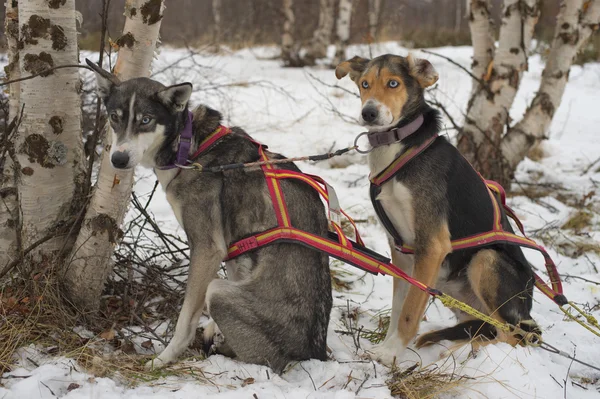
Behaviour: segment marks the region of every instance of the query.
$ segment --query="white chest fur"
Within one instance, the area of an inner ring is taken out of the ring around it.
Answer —
[[[388,217],[406,245],[414,245],[415,236],[414,221],[414,208],[413,197],[408,187],[392,178],[381,187],[381,191],[377,198],[381,204]],[[402,150],[403,145],[399,143],[389,145],[375,148],[368,156],[369,164],[371,175],[376,175],[386,168]]]
[[[182,218],[182,210],[181,203],[175,194],[172,190],[168,190],[169,184],[175,177],[177,175],[178,169],[174,169],[164,170],[155,169],[155,173],[162,187],[166,194],[167,201],[168,201],[180,226],[184,229]]]

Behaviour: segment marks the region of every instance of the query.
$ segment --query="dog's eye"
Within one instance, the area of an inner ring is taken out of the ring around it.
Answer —
[[[398,81],[394,80],[390,80],[388,83],[388,86],[391,88],[397,88],[399,85]]]
[[[115,122],[115,123],[119,121],[119,117],[118,116],[116,113],[111,113],[110,116],[111,121]]]
[[[144,116],[141,121],[141,124],[144,125],[149,124],[151,122],[152,118],[148,116]]]
[[[367,81],[363,81],[361,84],[361,86],[365,89],[369,88],[369,85]]]

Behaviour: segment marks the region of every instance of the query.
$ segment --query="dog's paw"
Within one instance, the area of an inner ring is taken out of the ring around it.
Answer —
[[[396,335],[385,339],[383,343],[379,344],[369,351],[369,357],[387,366],[391,366],[395,363],[398,364],[405,360],[403,357],[406,351],[406,346]]]
[[[144,366],[145,370],[149,371],[161,369],[167,366],[170,362],[165,361],[160,358],[161,357],[157,357],[147,362]]]
[[[212,354],[217,352],[218,347],[224,344],[225,339],[215,321],[212,318],[203,328],[203,338],[204,344],[203,349],[206,355]]]

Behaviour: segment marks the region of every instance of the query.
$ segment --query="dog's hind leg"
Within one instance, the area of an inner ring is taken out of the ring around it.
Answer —
[[[209,286],[207,294],[207,302],[210,314],[222,332],[225,340],[227,350],[234,351],[236,359],[245,362],[270,366],[274,372],[280,374],[288,363],[290,359],[284,351],[288,343],[294,340],[295,331],[282,328],[284,317],[265,304],[257,303],[257,299],[248,282],[241,283],[224,280],[213,280]],[[277,329],[269,328],[273,325],[279,325]],[[273,312],[265,312],[270,308]]]
[[[207,289],[210,282],[215,276],[221,261],[224,255],[219,251],[213,251],[212,256],[207,256],[207,252],[196,250],[192,253],[190,264],[189,272],[184,300],[177,322],[174,335],[166,348],[157,358],[150,361],[145,366],[149,369],[162,367],[169,363],[173,362],[193,341],[198,323],[203,311],[203,307]]]
[[[501,252],[490,249],[483,249],[474,256],[469,264],[467,274],[473,291],[485,306],[489,315],[501,322],[507,322],[528,332],[540,333],[538,326],[529,314],[532,304],[532,294],[533,280],[531,275],[524,270],[517,269],[511,260],[505,258]],[[523,337],[510,335],[503,332],[498,332],[498,340],[514,345],[518,344]]]
[[[393,363],[395,358],[400,361],[400,357],[409,343],[417,333],[420,322],[423,316],[428,299],[428,294],[411,285],[405,298],[397,325],[397,333],[393,335],[388,335],[383,343],[374,349],[375,357],[383,363],[389,365]],[[442,263],[451,250],[450,235],[447,224],[443,223],[430,237],[419,240],[422,244],[418,246],[414,256],[415,260],[413,278],[431,287],[436,282]]]

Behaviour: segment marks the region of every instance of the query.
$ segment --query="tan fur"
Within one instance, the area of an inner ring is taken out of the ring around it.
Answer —
[[[408,62],[410,75],[414,77],[417,80],[421,87],[425,88],[431,86],[436,83],[439,78],[439,74],[428,61],[420,59],[415,59],[412,54],[408,54],[406,58]]]
[[[452,250],[450,239],[450,235],[447,223],[443,223],[439,228],[437,233],[431,237],[430,243],[427,247],[427,252],[422,254],[415,254],[415,264],[413,277],[419,281],[429,286],[433,285],[437,279],[441,265],[445,258]],[[398,332],[402,341],[406,346],[415,337],[429,297],[426,293],[414,286],[411,286],[403,305],[402,310],[398,324]]]
[[[369,100],[374,100],[379,104],[386,106],[392,114],[394,122],[399,120],[403,108],[408,98],[406,88],[400,76],[395,75],[387,68],[383,68],[379,70],[375,68],[370,68],[360,79],[357,83],[359,87],[361,99],[363,105]],[[396,80],[399,84],[396,88],[390,88],[388,85],[391,80]],[[365,81],[369,84],[369,88],[362,88],[362,82]]]
[[[490,298],[494,298],[492,302],[497,303],[495,296],[498,292],[498,288],[501,283],[498,279],[497,274],[494,270],[498,255],[496,251],[487,249],[479,251],[470,262],[467,273],[472,289],[480,301],[486,307],[487,313],[493,318],[505,324],[505,320],[497,313],[498,309],[493,307],[488,303]],[[519,338],[501,331],[497,331],[497,341],[509,343],[511,345],[515,346],[521,342]],[[488,301],[484,301],[484,298],[488,298]]]

